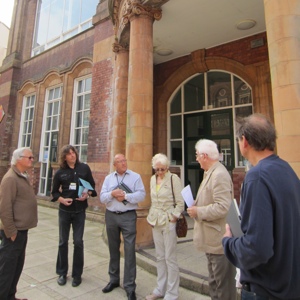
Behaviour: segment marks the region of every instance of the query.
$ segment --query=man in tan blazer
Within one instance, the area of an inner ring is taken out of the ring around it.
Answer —
[[[204,175],[193,206],[187,209],[188,214],[195,219],[193,240],[198,250],[205,252],[208,260],[209,281],[210,295],[212,300],[232,300],[236,299],[235,275],[236,271],[234,266],[229,262],[225,256],[221,241],[225,231],[226,217],[233,197],[232,190],[232,180],[227,170],[219,161],[219,152],[216,143],[210,140],[202,139],[197,142],[195,147],[196,151],[196,159],[204,171]]]

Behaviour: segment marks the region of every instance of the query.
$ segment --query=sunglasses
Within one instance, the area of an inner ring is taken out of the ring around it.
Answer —
[[[154,172],[160,172],[158,171],[163,172],[164,172],[168,169],[164,168],[158,168],[154,170],[156,171]]]

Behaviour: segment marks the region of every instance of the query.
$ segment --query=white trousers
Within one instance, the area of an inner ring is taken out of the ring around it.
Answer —
[[[177,262],[177,255],[176,251],[177,245],[177,237],[175,227],[177,223],[170,223],[165,226],[155,226],[152,231],[154,240],[157,259],[157,286],[154,290],[153,293],[157,295],[163,295],[165,300],[177,300],[179,297],[179,283],[180,279],[179,272],[179,268]]]

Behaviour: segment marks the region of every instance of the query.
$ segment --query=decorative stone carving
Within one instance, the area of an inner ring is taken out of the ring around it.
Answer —
[[[122,45],[125,49],[129,43],[130,20],[132,17],[144,15],[154,20],[160,20],[162,16],[162,11],[160,7],[169,0],[154,0],[150,1],[134,0],[118,0],[114,1],[112,18],[114,23],[115,37],[118,44]]]
[[[116,43],[113,44],[113,52],[117,53],[120,52],[125,51],[129,51],[129,45],[127,44],[122,45],[116,42]]]

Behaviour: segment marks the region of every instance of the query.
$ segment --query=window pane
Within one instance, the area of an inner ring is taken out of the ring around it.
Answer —
[[[46,131],[49,131],[51,128],[51,118],[48,117],[46,121]]]
[[[75,126],[77,127],[81,127],[82,125],[82,114],[83,113],[79,112],[77,114],[76,112],[76,117]]]
[[[83,130],[82,128],[82,144],[87,144],[88,142],[88,128],[84,128]]]
[[[35,47],[40,46],[45,44],[47,39],[47,33],[49,21],[50,11],[50,1],[43,1],[43,5],[41,0],[39,0],[37,7],[37,15],[35,28],[36,32],[35,37],[35,41],[33,47]]]
[[[80,4],[81,0],[68,0],[67,2],[66,0],[66,5],[65,9],[64,18],[63,30],[64,32],[69,30],[76,26],[76,25],[80,23],[80,19],[81,9]]]
[[[82,0],[82,5],[81,22],[82,22],[90,18],[96,14],[96,7],[99,1],[100,0]]]
[[[83,146],[81,147],[80,156],[80,160],[83,162],[87,162],[87,146]]]
[[[182,142],[180,141],[172,141],[171,144],[171,165],[181,165],[182,163]]]
[[[205,99],[204,80],[204,76],[205,75],[201,74],[192,79],[184,85],[184,96],[185,102],[184,100],[185,106],[185,111],[188,111],[201,110],[205,104]]]
[[[185,131],[186,133],[186,137],[196,137],[203,136],[204,134],[204,119],[203,115],[198,115],[196,116],[190,116],[187,118]]]
[[[52,130],[57,130],[58,128],[58,117],[57,116],[53,116],[52,121]]]
[[[208,86],[208,102],[209,108],[214,108],[230,106],[232,105],[231,81],[231,77],[230,74],[222,72],[208,72],[207,74]]]
[[[79,81],[78,84],[77,94],[78,93],[82,93],[83,89],[83,81]]]
[[[243,104],[247,104],[252,103],[252,96],[250,87],[243,81],[240,79],[236,77],[234,77],[234,86],[235,100],[235,104],[238,105]]]
[[[182,112],[181,111],[181,89],[179,89],[179,90],[176,94],[172,101],[171,106],[171,114],[178,113]]]
[[[172,116],[171,119],[171,139],[181,138],[182,137],[181,126],[181,116]]]
[[[78,96],[77,99],[77,106],[76,110],[78,111],[83,109],[83,96]]]
[[[231,133],[231,127],[229,113],[221,113],[217,114],[212,114],[211,117],[211,134],[212,136],[225,135],[230,135]]]
[[[89,119],[90,113],[90,111],[85,111],[83,115],[84,115],[83,126],[89,127],[87,126],[89,126],[89,122],[90,118]]]
[[[84,109],[88,109],[89,111],[90,107],[90,98],[91,94],[90,93],[85,95],[84,105]]]
[[[91,78],[87,78],[85,81],[85,91],[91,91],[92,78],[90,77]]]
[[[81,134],[81,129],[76,129],[75,132],[75,144],[81,144],[80,138]]]
[[[50,11],[49,19],[48,34],[47,39],[50,40],[60,35],[63,21],[63,11],[64,1],[58,0],[52,0]],[[65,1],[68,2],[70,1]]]
[[[57,101],[53,103],[53,115],[58,115],[59,113],[59,102]]]

